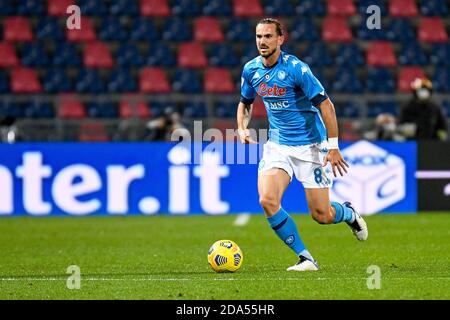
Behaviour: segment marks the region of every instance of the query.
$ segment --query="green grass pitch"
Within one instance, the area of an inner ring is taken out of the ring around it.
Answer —
[[[253,215],[247,225],[239,227],[232,225],[237,216],[189,216],[181,217],[153,216],[58,218],[6,218],[0,220],[0,299],[231,299],[450,299],[450,213],[422,213],[417,215],[378,215],[365,218],[369,227],[369,239],[365,242],[358,242],[345,224],[325,226],[318,225],[306,215],[293,215],[304,241],[319,263],[321,270],[307,273],[286,273],[285,268],[297,262],[295,255],[277,239],[262,215]],[[218,239],[235,240],[244,252],[243,266],[236,274],[214,274],[207,262],[207,252],[211,244]],[[67,289],[67,267],[75,264],[81,269],[81,289]],[[368,289],[368,266],[377,265],[381,273],[381,288]]]

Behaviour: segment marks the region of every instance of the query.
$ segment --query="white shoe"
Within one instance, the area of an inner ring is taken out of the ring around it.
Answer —
[[[319,270],[319,268],[317,264],[317,261],[312,262],[314,261],[309,260],[302,256],[298,257],[300,258],[299,262],[295,265],[288,268],[287,267],[287,271],[315,271]]]
[[[353,210],[355,214],[355,219],[353,223],[351,223],[347,222],[347,223],[352,230],[352,232],[356,237],[359,241],[363,241],[367,240],[368,236],[368,230],[367,225],[363,218],[361,216],[352,206],[350,202],[346,202],[342,204]]]

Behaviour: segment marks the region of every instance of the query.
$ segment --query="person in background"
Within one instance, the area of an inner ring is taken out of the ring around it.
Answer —
[[[407,139],[420,140],[439,140],[446,141],[448,133],[447,123],[441,107],[431,100],[433,89],[432,82],[428,79],[416,78],[411,84],[413,91],[413,97],[401,108],[398,120],[399,128],[401,132]]]
[[[364,134],[364,138],[370,140],[398,141],[404,141],[405,139],[403,135],[399,134],[395,118],[393,114],[389,113],[380,113],[375,120],[375,129]]]
[[[7,143],[14,143],[19,139],[17,126],[15,124],[15,118],[10,116],[6,116],[4,117],[0,117],[0,142]]]

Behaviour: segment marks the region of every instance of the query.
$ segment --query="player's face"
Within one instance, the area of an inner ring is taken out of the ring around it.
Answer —
[[[262,57],[268,58],[274,54],[282,43],[283,41],[283,37],[278,35],[276,31],[276,24],[258,24],[256,28],[256,44],[259,52]]]

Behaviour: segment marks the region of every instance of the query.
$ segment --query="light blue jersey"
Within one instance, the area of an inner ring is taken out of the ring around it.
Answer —
[[[256,93],[262,98],[268,115],[269,125],[269,140],[284,145],[306,145],[326,140],[326,130],[317,106],[328,98],[322,85],[312,73],[308,65],[296,57],[282,51],[276,64],[271,67],[265,67],[262,62],[263,57],[259,56],[248,62],[244,67],[241,80],[241,101],[247,104],[251,104],[255,97]]]

